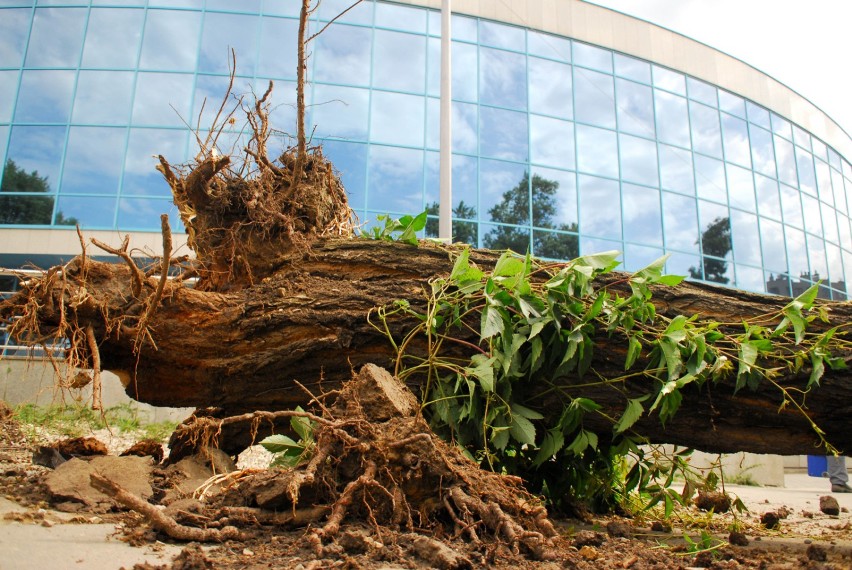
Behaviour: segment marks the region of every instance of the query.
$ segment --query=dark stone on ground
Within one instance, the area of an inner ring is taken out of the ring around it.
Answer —
[[[837,500],[833,497],[829,495],[820,497],[820,510],[825,514],[832,516],[838,516],[840,512],[840,508]]]

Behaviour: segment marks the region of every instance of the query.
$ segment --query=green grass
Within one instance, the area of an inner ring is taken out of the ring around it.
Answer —
[[[99,429],[110,428],[122,433],[139,433],[139,439],[154,439],[158,441],[165,441],[175,428],[178,423],[169,421],[150,423],[143,423],[136,408],[131,404],[122,404],[109,408],[102,413],[82,405],[38,406],[33,404],[23,404],[15,408],[14,416],[24,429],[28,427],[40,427],[67,437],[78,437]]]

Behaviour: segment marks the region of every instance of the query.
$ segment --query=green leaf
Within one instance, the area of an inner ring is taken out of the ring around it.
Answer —
[[[290,418],[290,424],[292,428],[299,436],[301,440],[306,441],[313,439],[313,426],[311,421],[308,418],[295,416]],[[300,406],[296,408],[296,412],[305,412]]]
[[[493,446],[500,451],[504,450],[508,444],[510,435],[508,427],[492,427],[491,441]]]
[[[666,363],[669,381],[677,378],[682,368],[682,361],[680,352],[676,344],[667,337],[662,337],[659,342]]]
[[[814,284],[794,299],[793,303],[799,302],[802,309],[810,309],[817,297],[821,281]]]
[[[757,347],[751,342],[741,342],[739,349],[739,365],[738,376],[751,372],[753,364],[755,364],[758,353]]]
[[[523,444],[534,445],[536,432],[533,424],[526,418],[519,414],[513,414],[512,419],[512,423],[510,427],[510,434],[515,440]]]
[[[486,392],[494,392],[494,364],[497,358],[493,357],[489,358],[481,354],[477,354],[472,357],[471,361],[474,366],[465,369],[468,374],[477,378],[482,389]]]
[[[641,344],[635,335],[629,337],[629,343],[628,350],[625,363],[625,370],[629,370],[633,365],[641,353]]]
[[[304,445],[298,443],[291,438],[287,436],[279,434],[275,434],[267,437],[259,442],[266,450],[272,453],[279,453],[298,450],[299,455],[304,449]]]
[[[545,418],[541,413],[516,403],[511,404],[511,414],[516,414],[528,419],[533,420],[537,420]]]
[[[640,418],[644,411],[644,408],[641,402],[647,398],[645,395],[644,397],[636,399],[629,399],[625,411],[614,426],[614,432],[618,434],[622,433],[628,429]]]
[[[470,265],[469,260],[470,249],[466,247],[456,260],[452,272],[450,276],[450,280],[460,286],[465,286],[474,283],[478,284],[482,280],[483,272],[479,269]]]
[[[541,446],[533,462],[534,467],[542,464],[554,456],[557,452],[561,450],[564,445],[564,436],[560,430],[550,429],[545,434]]]
[[[825,370],[824,361],[823,357],[815,353],[811,353],[812,370],[808,381],[807,388],[814,384],[819,385],[819,381],[824,374]]]
[[[504,328],[504,310],[488,303],[483,310],[481,320],[481,336],[482,340],[490,338],[502,332]]]
[[[658,278],[656,282],[663,285],[670,286],[675,286],[679,284],[685,280],[685,276],[675,275],[668,274],[670,275],[663,275]]]
[[[594,254],[585,255],[574,260],[574,264],[580,266],[586,266],[603,273],[610,271],[621,263],[616,259],[622,252],[615,250],[611,250]]]
[[[599,292],[596,297],[594,302],[586,314],[583,320],[586,322],[590,321],[598,316],[602,310],[604,302],[608,297],[607,292]]]

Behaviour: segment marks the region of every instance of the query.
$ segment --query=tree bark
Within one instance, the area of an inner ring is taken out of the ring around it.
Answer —
[[[98,339],[103,368],[119,372],[131,397],[153,405],[219,407],[233,414],[251,410],[279,410],[306,404],[310,397],[296,382],[316,394],[337,388],[366,362],[393,368],[393,346],[366,318],[369,310],[405,298],[416,309],[425,307],[430,278],[449,275],[454,263],[446,249],[428,244],[419,247],[359,239],[328,239],[315,242],[310,250],[288,250],[272,261],[278,270],[258,284],[239,291],[223,293],[197,290],[170,284],[148,322],[150,339],[134,354],[135,335],[104,315],[133,314],[135,301],[126,294],[133,277],[126,264],[105,264],[87,260],[85,272],[80,259],[65,266],[65,286],[51,288],[40,300],[39,320],[46,326],[58,324],[61,314],[58,308],[74,306],[73,315],[79,325],[92,327]],[[657,416],[644,416],[633,428],[652,442],[672,443],[714,452],[742,451],[783,454],[819,454],[817,439],[807,418],[791,407],[780,409],[781,395],[763,382],[755,392],[745,388],[733,396],[733,378],[700,388],[686,386],[680,411],[662,427]],[[790,300],[686,282],[676,287],[655,288],[654,301],[661,315],[694,315],[731,323],[782,308]],[[808,414],[838,449],[852,451],[852,430],[847,429],[852,407],[852,379],[848,370],[827,371],[818,388],[806,397]],[[543,396],[535,401],[543,414],[559,414],[567,397],[585,397],[596,401],[610,417],[618,417],[626,404],[625,393],[604,384],[589,385],[588,378],[563,378],[563,397]],[[593,368],[605,378],[622,375],[626,342],[597,338]],[[835,325],[852,322],[852,303],[827,303]],[[583,427],[608,438],[613,424],[598,415],[588,414]],[[397,340],[415,325],[415,320],[396,319],[387,323]],[[787,388],[805,388],[808,370],[778,380]],[[494,264],[498,254],[474,250],[470,258],[482,268]],[[649,392],[646,379],[642,383],[621,385],[628,395]],[[0,316],[11,317],[16,298],[0,309]],[[605,277],[612,283],[624,278],[623,273]],[[80,303],[79,289],[85,285],[87,298]],[[150,277],[145,289],[155,289],[157,282]]]

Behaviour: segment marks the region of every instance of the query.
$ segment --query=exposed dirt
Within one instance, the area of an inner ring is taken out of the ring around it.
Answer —
[[[852,538],[848,521],[822,542],[807,538],[821,513],[806,513],[783,520],[786,540],[776,540],[778,534],[750,521],[758,515],[740,516],[741,532],[729,535],[732,514],[712,515],[710,549],[697,553],[682,538],[684,532],[674,520],[675,529],[650,530],[651,522],[603,516],[589,521],[554,520],[555,536],[547,537],[547,549],[537,553],[523,546],[513,549],[513,543],[498,532],[489,531],[484,520],[473,523],[478,541],[468,532],[450,532],[458,526],[447,514],[429,517],[417,512],[411,527],[382,518],[383,492],[361,493],[334,533],[322,531],[328,528],[327,510],[312,523],[295,528],[279,523],[293,511],[292,503],[279,511],[249,507],[224,510],[225,498],[240,494],[240,481],[282,481],[267,470],[236,471],[220,476],[218,489],[230,490],[224,493],[213,489],[211,463],[192,459],[197,463],[190,469],[183,459],[183,468],[152,469],[153,494],[148,501],[169,505],[161,510],[177,521],[200,528],[221,528],[231,523],[240,527],[240,538],[202,546],[189,542],[179,556],[166,566],[136,566],[149,569],[254,568],[357,568],[378,569],[411,568],[633,569],[638,570],[701,567],[720,569],[745,568],[776,569],[789,568],[836,569],[852,567],[849,550],[834,543]],[[0,414],[0,494],[22,506],[20,511],[12,514],[13,520],[44,525],[113,521],[127,542],[138,546],[156,541],[181,542],[153,529],[142,515],[113,504],[94,513],[91,506],[58,498],[45,483],[47,473],[55,477],[69,467],[54,469],[31,465],[32,446],[12,418]],[[461,487],[471,493],[486,488],[491,475],[467,470]],[[427,497],[436,493],[436,488],[419,485],[407,499],[413,505],[414,497],[424,497],[419,509],[430,504]],[[301,500],[312,494],[318,504],[326,489],[305,487]],[[210,501],[188,490],[200,487],[219,500]],[[527,526],[533,521],[519,512],[513,519]],[[220,520],[212,521],[206,517],[214,505]],[[109,460],[139,462],[139,457],[113,457]],[[693,517],[707,521],[708,515],[695,508]],[[686,530],[695,542],[700,540],[700,530]],[[72,516],[56,513],[56,508],[78,511]],[[515,491],[515,499],[528,499],[522,488]],[[377,484],[391,487],[390,481],[377,476]],[[451,484],[441,481],[437,489],[448,489]],[[363,471],[357,476],[350,474],[349,482],[364,476]],[[320,470],[325,487],[331,483]],[[277,498],[288,496],[284,488]],[[257,491],[259,486],[241,486]],[[81,463],[92,459],[73,459]],[[299,509],[309,508],[299,502]]]

